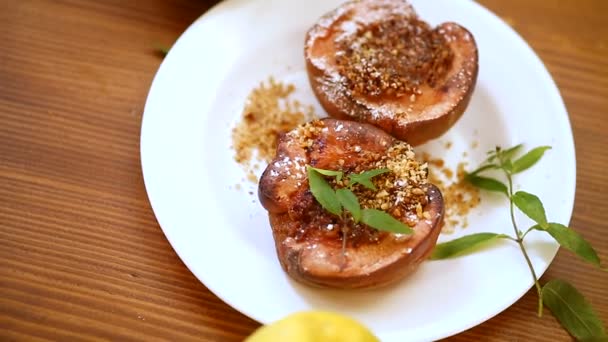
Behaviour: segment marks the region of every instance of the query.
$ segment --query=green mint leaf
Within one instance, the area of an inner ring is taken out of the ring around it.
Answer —
[[[488,165],[484,165],[469,173],[467,173],[466,178],[474,176],[484,171],[491,169],[498,169],[499,167],[498,165],[494,164],[486,164]]]
[[[520,148],[523,147],[523,144],[518,144],[508,149],[504,150],[498,147],[494,150],[488,151],[487,153],[489,157],[487,158],[485,162],[488,163],[488,162],[492,162],[498,157],[504,161],[510,160],[514,155],[516,153],[517,153]]]
[[[489,233],[477,233],[458,238],[454,240],[442,243],[436,245],[430,257],[431,260],[437,260],[449,258],[471,252],[483,245],[502,238],[507,238],[508,236],[503,234]]]
[[[481,164],[486,163],[493,162],[496,158],[496,151],[494,150],[491,150],[486,152],[486,154],[488,155],[487,159]]]
[[[343,172],[341,171],[326,170],[312,167],[313,166],[309,166],[309,168],[311,168],[317,172],[323,175],[327,176],[336,177],[336,181],[340,181],[343,175]]]
[[[523,146],[523,144],[519,144],[507,149],[502,151],[500,154],[503,161],[511,161],[511,160],[514,156]]]
[[[161,53],[165,56],[169,53],[170,47],[160,47],[159,46],[158,51]]]
[[[170,49],[171,49],[171,46],[167,46],[159,44],[154,44],[153,49],[154,47],[154,51],[161,55],[163,57],[164,57],[168,54]]]
[[[492,178],[484,177],[474,175],[470,175],[467,177],[467,181],[468,181],[475,186],[485,190],[503,193],[507,196],[509,196],[507,186],[503,183],[497,180]]]
[[[580,341],[595,340],[603,340],[607,338],[605,329],[601,321],[591,306],[580,292],[567,282],[560,280],[552,280],[545,284],[542,290],[542,298],[544,303],[567,331],[575,338]]]
[[[313,167],[307,166],[307,171],[309,182],[311,192],[315,198],[321,205],[324,209],[331,213],[335,215],[341,215],[342,211],[342,207],[334,191],[326,180],[322,176],[319,172],[316,171]]]
[[[513,164],[512,164],[511,160],[507,160],[502,162],[502,168],[508,172],[508,173],[512,173]]]
[[[350,212],[355,222],[358,223],[361,219],[361,211],[360,204],[357,197],[350,189],[343,188],[336,190],[336,195],[338,199],[341,204],[346,210]]]
[[[361,221],[367,225],[376,229],[389,232],[403,234],[412,234],[413,230],[405,224],[392,216],[386,212],[375,209],[363,209],[362,212]]]
[[[542,147],[537,147],[531,150],[521,157],[513,162],[512,171],[511,169],[512,175],[523,171],[531,167],[538,162],[545,152],[547,150],[551,148],[550,146],[540,146]]]
[[[590,244],[579,234],[575,231],[559,223],[548,223],[545,227],[538,225],[534,226],[533,229],[544,231],[548,233],[563,247],[569,250],[588,262],[600,268],[600,260],[596,252]]]
[[[512,197],[513,203],[526,215],[540,225],[544,227],[547,225],[547,220],[544,207],[542,203],[538,197],[532,194],[522,191],[517,191]]]
[[[496,148],[487,152],[488,157],[484,163],[487,162],[492,162],[497,158],[499,153],[500,153],[501,149],[499,146],[496,146]]]
[[[582,340],[579,341],[583,342],[608,342],[608,336],[606,335],[603,336],[590,338],[586,338]]]
[[[358,174],[350,175],[352,176],[356,176],[358,177],[370,179],[378,175],[385,173],[390,172],[390,170],[386,168],[381,168],[383,169],[377,169],[365,171]]]
[[[373,183],[368,179],[361,179],[359,180],[355,180],[348,184],[351,186],[351,187],[358,183],[371,190],[377,190],[377,189]],[[352,178],[351,179],[352,181]]]
[[[371,178],[390,171],[389,169],[384,168],[382,169],[377,169],[373,170],[365,171],[359,174],[353,174],[349,175],[349,180],[350,180],[349,184],[351,187],[358,183],[371,190],[376,190],[376,188],[372,182],[371,183]]]

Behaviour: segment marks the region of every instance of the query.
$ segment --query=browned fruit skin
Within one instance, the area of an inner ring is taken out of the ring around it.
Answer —
[[[301,157],[299,165],[309,164],[319,168],[328,168],[341,158],[346,168],[361,162],[360,154],[352,152],[352,146],[356,145],[367,151],[383,153],[395,142],[394,138],[372,125],[350,121],[323,119],[327,130],[315,138],[314,146],[323,148],[310,150],[293,143],[294,137],[287,134],[281,138],[275,158],[261,176],[258,193],[262,204],[268,211],[278,257],[283,270],[297,281],[314,286],[338,288],[366,288],[382,286],[403,278],[414,270],[429,255],[436,243],[442,225],[444,209],[441,193],[434,185],[426,184],[425,189],[429,201],[424,209],[430,214],[430,219],[422,219],[413,227],[414,233],[407,239],[394,234],[385,233],[380,242],[369,242],[347,247],[347,257],[343,258],[341,240],[338,235],[324,234],[323,229],[302,239],[297,239],[292,235],[301,225],[302,211],[313,211],[312,215],[321,219],[332,217],[329,213],[319,209],[310,192],[307,178],[293,179],[287,175],[297,173],[296,163],[285,166],[286,157],[292,161]]]
[[[415,101],[410,101],[410,95],[397,98],[392,96],[372,97],[356,94],[348,90],[339,79],[336,62],[337,45],[334,38],[343,33],[340,25],[346,21],[358,18],[369,23],[369,17],[383,18],[372,14],[383,10],[392,13],[403,13],[404,19],[411,15],[415,16],[413,9],[402,0],[364,0],[359,2],[348,2],[322,17],[307,33],[305,44],[305,55],[307,70],[312,89],[322,106],[330,116],[340,119],[347,119],[370,123],[381,128],[395,137],[412,145],[418,145],[444,134],[461,116],[468,105],[476,83],[478,72],[478,53],[475,41],[470,32],[456,23],[443,23],[434,29],[444,37],[454,56],[449,70],[433,88],[425,84],[421,88],[422,94],[416,96]]]

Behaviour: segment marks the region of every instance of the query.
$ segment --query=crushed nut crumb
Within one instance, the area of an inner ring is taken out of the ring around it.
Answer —
[[[247,174],[247,179],[252,182],[257,182],[257,178],[253,172],[259,168],[259,164],[254,159],[269,162],[274,156],[280,134],[292,130],[298,125],[315,118],[314,108],[310,106],[305,107],[298,101],[289,99],[295,90],[295,85],[275,81],[271,76],[267,82],[261,82],[258,87],[254,88],[247,98],[240,121],[232,131],[232,141],[235,152],[235,160],[244,167]],[[253,152],[257,151],[256,157]]]
[[[481,201],[479,189],[464,180],[466,174],[465,167],[467,162],[460,162],[455,171],[446,166],[442,159],[432,158],[428,153],[423,153],[421,158],[433,167],[429,168],[429,182],[436,185],[442,193],[444,199],[445,213],[446,218],[442,232],[448,234],[453,232],[457,226],[464,228],[468,227],[468,221],[467,216],[471,210],[479,205]]]
[[[336,42],[338,51],[343,52],[336,55],[336,62],[340,74],[344,76],[345,85],[354,93],[375,97],[385,95],[400,97],[406,95],[410,95],[410,101],[414,102],[417,95],[422,94],[420,87],[425,84],[434,88],[447,72],[454,58],[454,54],[445,38],[438,31],[431,28],[429,24],[416,18],[406,18],[396,15],[392,15],[384,20],[362,27],[352,34],[341,37]]]

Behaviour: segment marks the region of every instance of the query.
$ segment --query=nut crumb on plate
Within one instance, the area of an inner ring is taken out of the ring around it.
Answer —
[[[467,163],[463,161],[457,164],[456,170],[449,168],[442,159],[432,157],[427,153],[423,153],[421,158],[429,164],[429,182],[435,184],[441,191],[444,199],[445,213],[446,217],[442,233],[447,234],[453,233],[457,226],[465,229],[468,225],[468,220],[467,216],[471,210],[479,205],[481,200],[479,189],[470,184],[464,179],[466,175],[465,167]]]
[[[234,159],[245,169],[248,180],[256,184],[257,178],[254,171],[260,169],[257,160],[269,162],[274,155],[280,134],[292,130],[296,126],[317,117],[312,106],[304,106],[298,101],[290,98],[296,89],[293,84],[285,84],[270,77],[266,82],[262,82],[249,93],[240,120],[232,131],[232,146],[235,151]]]

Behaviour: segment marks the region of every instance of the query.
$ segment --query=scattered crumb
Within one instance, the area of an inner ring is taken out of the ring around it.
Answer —
[[[478,147],[479,143],[478,141],[473,141],[471,145],[472,148],[474,149]]]
[[[453,142],[449,141],[445,143],[445,147],[446,149],[450,149],[452,147],[452,143]]]
[[[454,173],[453,172],[452,170],[446,167],[441,170],[443,174],[444,174],[446,178],[450,179],[452,178]]]
[[[252,191],[248,191],[249,195],[254,195],[254,192]]]
[[[235,185],[235,189],[239,191],[242,189],[241,185],[242,184],[238,183]]]
[[[466,152],[465,150],[462,154],[462,157],[465,158],[468,156],[467,150]]]
[[[422,159],[430,165],[429,169],[429,182],[435,184],[441,191],[444,197],[445,209],[445,219],[442,233],[448,234],[453,233],[456,227],[466,228],[468,225],[468,220],[467,216],[472,209],[478,206],[481,200],[479,190],[464,180],[466,174],[465,170],[466,162],[460,162],[455,170],[448,168],[442,159],[433,158],[427,153],[422,153]]]
[[[251,171],[250,170],[247,174],[247,180],[253,183],[257,183],[258,181],[257,176]]]
[[[260,83],[258,87],[254,88],[248,96],[240,120],[232,132],[232,141],[235,152],[235,159],[245,170],[247,174],[247,180],[256,183],[257,179],[254,172],[260,169],[260,165],[257,161],[269,162],[274,156],[280,134],[289,131],[300,124],[316,118],[313,106],[303,106],[298,100],[290,100],[289,96],[296,90],[294,85],[275,81],[271,76],[268,81]]]
[[[434,158],[429,154],[425,152],[424,151],[421,155],[422,160],[435,167],[440,168],[444,167],[444,162],[443,160],[438,158]]]

